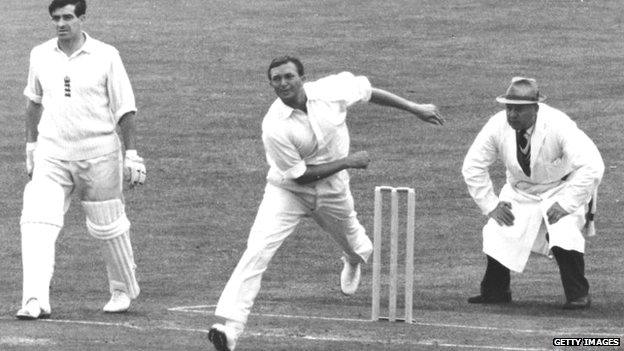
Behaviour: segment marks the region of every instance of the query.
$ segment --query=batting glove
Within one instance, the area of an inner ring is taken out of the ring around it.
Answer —
[[[26,145],[26,168],[28,176],[31,177],[34,169],[34,152],[36,148],[37,143],[35,142],[27,142]]]
[[[124,165],[124,172],[129,183],[130,187],[144,184],[146,177],[146,169],[143,158],[139,157],[136,150],[126,150],[125,154]]]

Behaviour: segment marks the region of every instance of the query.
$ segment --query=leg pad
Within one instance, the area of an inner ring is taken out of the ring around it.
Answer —
[[[121,235],[130,230],[130,223],[126,216],[123,202],[118,199],[96,202],[82,201],[82,203],[86,216],[86,223],[89,233],[95,238],[103,240],[111,239]]]
[[[62,228],[64,220],[64,206],[65,196],[63,188],[58,184],[50,180],[40,179],[35,181],[31,181],[25,186],[23,198],[23,207],[21,219],[21,224],[28,223],[37,223],[53,225]]]
[[[89,233],[94,237],[104,241],[104,257],[106,262],[111,290],[123,290],[133,299],[139,296],[140,290],[135,275],[135,267],[132,248],[129,235],[130,223],[125,214],[124,206],[121,200],[116,199],[100,202],[82,202],[87,218],[86,220]]]

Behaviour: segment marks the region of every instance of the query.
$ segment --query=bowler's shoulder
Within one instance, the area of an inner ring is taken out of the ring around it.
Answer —
[[[353,79],[356,76],[352,73],[347,71],[344,71],[339,73],[326,76],[315,81],[309,83],[307,84],[316,85],[327,85],[342,81],[347,80]]]
[[[304,88],[309,99],[332,99],[333,95],[338,94],[344,90],[344,88],[350,86],[358,77],[352,73],[347,71],[344,71],[339,73],[326,76],[315,81],[308,82],[304,84]]]

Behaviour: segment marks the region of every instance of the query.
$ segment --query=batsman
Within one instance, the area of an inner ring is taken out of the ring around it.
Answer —
[[[365,169],[370,161],[368,153],[361,151],[349,154],[350,139],[346,123],[347,109],[358,102],[370,102],[404,110],[431,124],[442,124],[443,120],[434,105],[415,103],[381,89],[373,88],[366,77],[344,72],[312,82],[305,82],[304,69],[299,59],[290,56],[273,59],[267,72],[270,85],[278,97],[269,109],[262,123],[262,137],[269,166],[264,196],[248,238],[247,247],[223,291],[215,311],[216,315],[225,319],[225,323],[214,324],[208,335],[217,350],[234,350],[237,341],[243,330],[255,298],[260,288],[262,275],[276,251],[304,217],[311,217],[332,237],[343,251],[343,268],[340,278],[342,292],[346,295],[354,294],[360,281],[361,264],[366,262],[372,251],[372,244],[356,217],[347,169]]]
[[[74,193],[81,201],[89,234],[100,241],[108,275],[111,299],[103,308],[105,312],[125,312],[140,292],[135,275],[135,266],[130,239],[130,223],[125,213],[122,191],[124,173],[131,186],[143,184],[146,174],[144,162],[136,151],[135,102],[132,87],[118,52],[114,47],[92,38],[81,29],[85,20],[86,4],[84,0],[53,0],[48,9],[58,36],[36,47],[31,51],[27,85],[23,93],[27,97],[26,118],[26,170],[31,179],[24,188],[21,234],[23,273],[23,292],[22,305],[15,316],[20,319],[33,319],[50,317],[51,311],[49,289],[53,273],[55,257],[55,242],[64,223],[64,217]],[[116,129],[120,130],[126,154],[123,158],[120,138]]]

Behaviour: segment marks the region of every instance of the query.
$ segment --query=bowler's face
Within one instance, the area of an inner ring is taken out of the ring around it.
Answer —
[[[537,104],[518,105],[516,104],[507,104],[506,109],[507,121],[512,128],[516,130],[527,129],[531,127],[535,122],[537,114],[539,108]]]
[[[275,67],[270,70],[270,84],[277,96],[285,102],[290,101],[295,101],[301,92],[304,78],[298,74],[297,68],[295,64],[291,62],[288,62],[280,66]]]
[[[79,38],[82,33],[82,24],[84,20],[84,16],[76,17],[75,12],[75,5],[67,5],[63,7],[55,9],[51,16],[56,29],[58,38],[62,40],[73,40]]]

